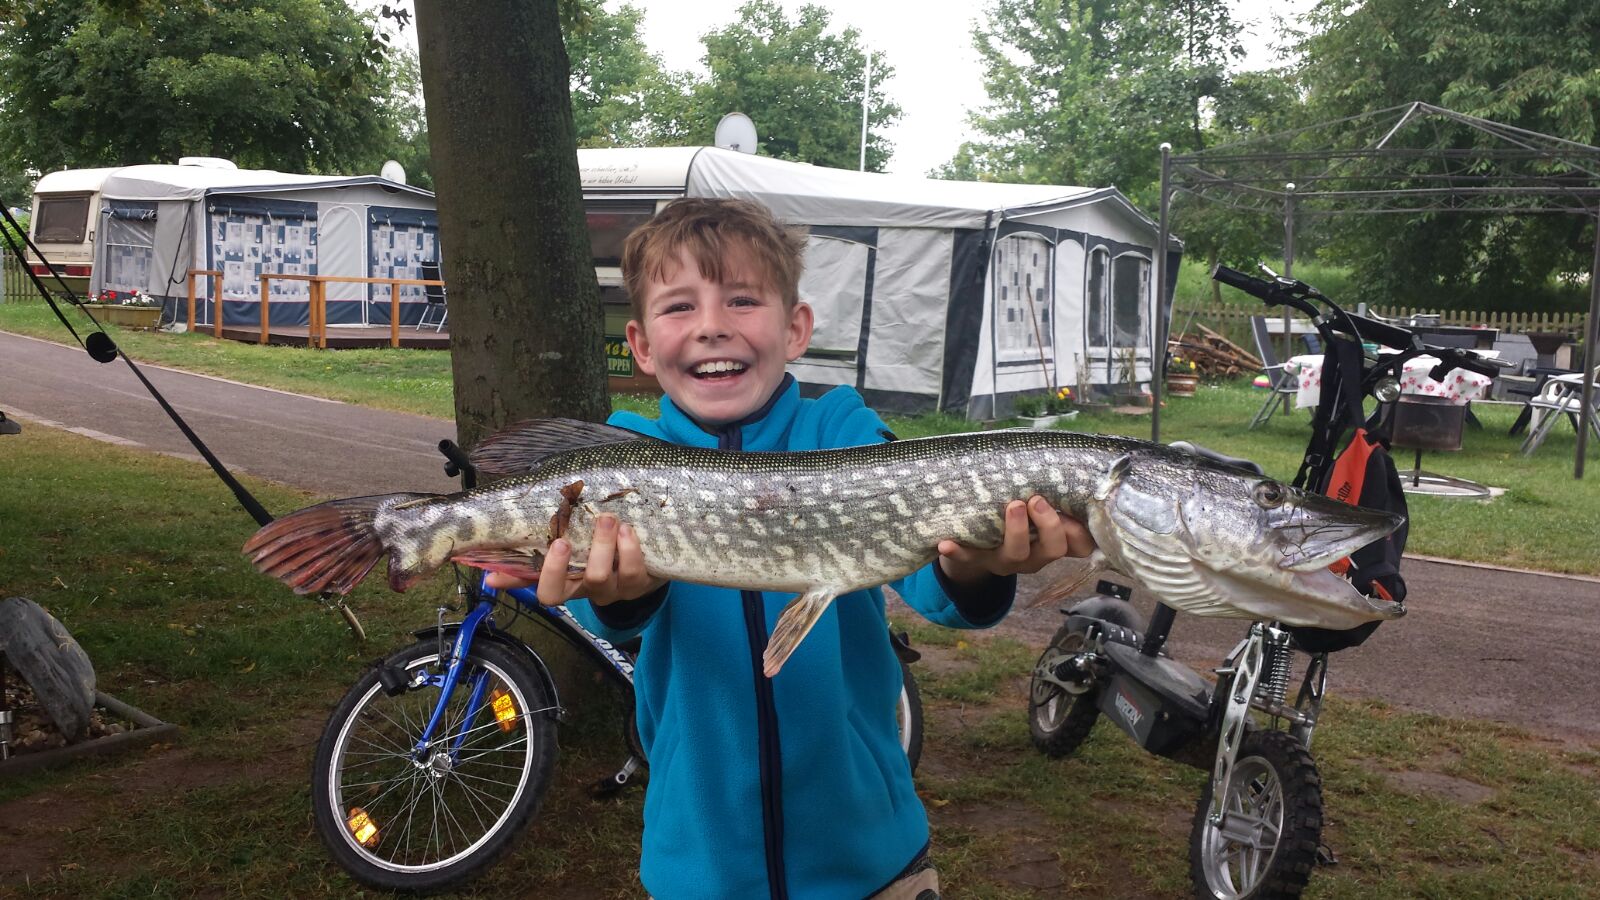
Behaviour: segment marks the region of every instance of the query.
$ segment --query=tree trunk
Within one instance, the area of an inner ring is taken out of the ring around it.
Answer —
[[[465,4],[420,0],[414,6],[447,285],[458,441],[468,448],[503,425],[534,416],[561,416],[600,422],[609,412],[603,342],[603,319],[585,224],[569,90],[569,68],[555,2]]]
[[[505,425],[530,417],[560,416],[601,422],[609,412],[603,339],[603,317],[585,224],[569,90],[569,66],[554,0],[519,3],[447,3],[442,0],[416,0],[415,13],[449,309],[455,408],[459,443],[467,448]],[[540,651],[570,705],[594,699],[593,668],[544,628],[524,636]]]

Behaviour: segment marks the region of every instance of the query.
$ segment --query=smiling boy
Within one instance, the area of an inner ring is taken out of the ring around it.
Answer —
[[[937,878],[926,857],[929,825],[898,738],[894,710],[901,687],[900,667],[889,641],[883,594],[877,588],[838,597],[777,677],[763,675],[762,652],[789,595],[663,582],[649,575],[633,529],[602,516],[583,573],[569,574],[570,545],[553,542],[537,586],[541,602],[551,606],[581,597],[572,610],[589,629],[614,642],[642,637],[635,674],[639,734],[650,761],[640,879],[656,898],[937,898]],[[634,312],[626,333],[639,368],[657,379],[664,393],[656,420],[621,411],[610,423],[682,445],[753,451],[813,450],[882,442],[888,431],[855,391],[842,386],[817,399],[803,399],[785,366],[806,351],[814,311],[797,296],[804,238],[784,228],[761,206],[743,200],[675,200],[627,239],[622,265]],[[937,561],[892,585],[911,607],[934,623],[961,628],[988,628],[1009,612],[1017,573],[1030,573],[1065,555],[1087,556],[1094,546],[1085,528],[1036,497],[1007,505],[1005,538],[997,548],[972,548],[945,541]],[[495,587],[522,584],[501,574],[489,576]]]

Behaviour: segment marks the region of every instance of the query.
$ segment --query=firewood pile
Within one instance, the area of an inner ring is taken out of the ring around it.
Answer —
[[[1201,323],[1192,323],[1189,329],[1169,340],[1169,352],[1174,359],[1192,362],[1202,377],[1222,377],[1257,373],[1263,369],[1262,361],[1253,354]]]

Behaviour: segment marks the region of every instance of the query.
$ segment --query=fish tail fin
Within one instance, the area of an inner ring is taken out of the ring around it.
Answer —
[[[1065,600],[1092,578],[1110,568],[1108,558],[1097,548],[1085,561],[1086,565],[1049,584],[1034,597],[1027,605],[1029,609]]]
[[[775,627],[763,656],[764,674],[771,679],[779,672],[786,661],[825,612],[839,593],[832,588],[816,588],[801,594],[786,607]]]
[[[243,550],[260,571],[285,583],[298,594],[329,592],[345,595],[364,579],[387,549],[374,526],[378,511],[393,502],[428,498],[426,494],[394,494],[337,500],[315,505],[281,517],[261,528],[245,543]]]

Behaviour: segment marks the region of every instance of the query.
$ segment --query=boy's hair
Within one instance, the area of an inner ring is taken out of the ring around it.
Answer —
[[[650,220],[630,234],[625,241],[621,264],[634,319],[643,323],[643,299],[646,286],[652,281],[664,280],[677,264],[678,250],[685,249],[704,277],[719,284],[736,274],[727,270],[725,257],[730,247],[739,246],[746,250],[757,275],[782,297],[786,310],[792,310],[799,299],[798,286],[806,240],[803,232],[783,226],[763,205],[744,199],[683,198],[672,201]]]

